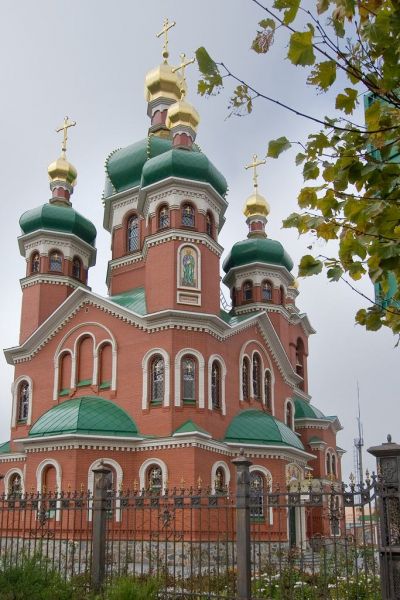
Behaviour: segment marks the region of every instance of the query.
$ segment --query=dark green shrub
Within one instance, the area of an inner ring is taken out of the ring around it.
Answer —
[[[113,581],[109,589],[105,593],[104,600],[157,600],[160,587],[159,581],[152,579],[145,581],[137,581],[129,577],[123,577]]]

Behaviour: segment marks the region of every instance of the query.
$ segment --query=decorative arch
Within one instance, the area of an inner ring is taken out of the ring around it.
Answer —
[[[22,470],[18,468],[14,467],[5,473],[4,478],[4,490],[5,494],[9,495],[9,489],[10,481],[14,475],[18,475],[20,477],[21,483],[21,493],[23,494],[25,493],[25,489],[24,474]]]
[[[275,376],[273,366],[271,361],[265,349],[258,340],[252,339],[244,343],[241,349],[239,357],[239,384],[240,382],[239,390],[240,396],[240,401],[244,401],[243,394],[243,381],[242,370],[243,360],[246,355],[250,362],[250,368],[252,364],[252,358],[255,351],[258,351],[261,357],[262,369],[264,373],[265,368],[269,369],[272,377],[273,385],[275,385]],[[257,347],[250,355],[247,351],[247,348],[252,344]],[[262,400],[265,404],[264,389],[264,380],[262,377]],[[252,397],[252,386],[250,385],[251,399]],[[273,407],[273,415],[274,413],[274,405]],[[266,362],[267,366],[264,366]]]
[[[201,288],[201,253],[199,249],[195,244],[185,243],[178,246],[177,257],[177,288],[186,288],[200,290]]]
[[[39,252],[35,249],[30,256],[29,261],[30,268],[29,269],[29,273],[32,274],[39,273],[40,271],[40,256]]]
[[[153,465],[157,465],[161,469],[162,477],[162,485],[163,489],[166,489],[168,484],[168,469],[166,463],[160,459],[156,458],[150,458],[145,461],[141,464],[139,471],[139,482],[140,490],[146,489],[146,475],[149,468]]]
[[[114,470],[116,477],[116,490],[120,490],[122,486],[123,482],[123,472],[122,468],[118,462],[113,459],[109,458],[102,458],[96,460],[89,466],[88,473],[88,489],[93,495],[94,485],[94,475],[93,470],[99,468],[108,466]],[[121,519],[121,513],[120,500],[117,496],[116,501],[116,520],[118,523]],[[89,510],[88,516],[88,520],[91,521],[92,519],[92,510]],[[92,501],[90,501],[90,509],[92,506]]]
[[[50,250],[48,255],[49,261],[49,266],[48,264],[49,270],[50,272],[61,273],[63,272],[64,256],[62,252],[60,250],[56,249],[51,249],[53,250]]]
[[[189,227],[194,228],[196,225],[196,209],[192,202],[188,201],[189,200],[184,200],[181,205],[181,223],[183,227]]]
[[[295,417],[295,408],[294,403],[291,398],[287,398],[285,401],[284,406],[284,422],[293,432],[295,429],[294,423]]]
[[[62,472],[61,465],[54,459],[49,458],[42,461],[38,466],[36,472],[36,478],[37,492],[41,493],[42,488],[43,476],[44,472],[47,467],[54,467],[56,472],[56,483],[58,490],[62,490]],[[59,514],[57,514],[57,521],[59,518]]]
[[[265,487],[269,486],[272,491],[272,476],[270,471],[265,467],[261,465],[254,464],[249,467],[250,476],[255,473],[260,473],[264,479]],[[273,523],[273,510],[272,506],[263,506],[263,507],[268,515],[268,522],[271,526]],[[266,495],[264,491],[264,495],[262,500],[265,504]]]
[[[224,359],[220,355],[214,354],[209,357],[208,364],[208,406],[209,410],[213,410],[212,399],[212,366],[215,360],[219,363],[221,373],[220,391],[221,397],[221,414],[226,416],[226,400],[225,396],[226,380],[227,368]]]
[[[225,485],[228,489],[229,487],[231,476],[229,467],[226,462],[222,461],[218,461],[213,464],[211,470],[211,493],[215,495],[216,489],[216,477],[218,469],[223,469],[225,476]]]
[[[327,476],[331,475],[335,477],[337,477],[338,471],[337,472],[338,466],[338,462],[337,455],[335,451],[332,447],[330,447],[326,449],[326,453],[325,466]]]
[[[250,379],[251,369],[251,364],[249,356],[246,353],[241,360],[240,369],[240,398],[242,401],[249,400],[251,396],[250,397],[251,383]]]
[[[149,389],[148,389],[151,361],[154,356],[159,355],[164,359],[164,401],[163,406],[170,406],[170,358],[168,352],[161,348],[153,348],[145,354],[142,360],[142,371],[143,375],[142,394],[142,409],[145,410],[149,407]]]
[[[63,394],[69,392],[73,386],[72,375],[72,370],[73,354],[70,349],[64,349],[59,355],[57,368],[58,370],[58,376],[56,381],[57,385],[57,395]],[[70,362],[69,373],[67,368],[66,361],[67,357],[69,357]]]
[[[95,337],[90,331],[86,333],[82,333],[76,340],[74,345],[75,365],[75,387],[76,387],[85,383],[88,385],[94,385],[96,380],[95,361],[95,346],[96,342]]]
[[[199,371],[198,392],[198,408],[205,408],[204,391],[204,379],[205,361],[203,355],[198,351],[191,348],[184,348],[177,353],[175,359],[175,406],[181,406],[181,364],[182,358],[186,355],[190,355],[196,358],[198,362]]]
[[[29,395],[28,412],[26,422],[27,425],[30,425],[32,420],[32,410],[33,388],[33,383],[32,378],[26,375],[22,375],[13,382],[12,389],[12,395],[13,399],[12,408],[12,426],[15,427],[17,423],[18,419],[19,405],[19,394],[21,385],[25,380],[29,387]]]

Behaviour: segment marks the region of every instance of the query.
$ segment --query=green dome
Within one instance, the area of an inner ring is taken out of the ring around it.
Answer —
[[[72,434],[80,434],[119,437],[138,437],[137,427],[133,420],[123,409],[113,402],[96,396],[83,396],[70,400],[66,400],[44,413],[34,424],[29,433],[29,437],[39,437]]]
[[[126,147],[115,151],[108,157],[106,164],[106,169],[107,175],[104,195],[107,197],[117,193],[140,185],[141,181],[143,167],[147,160],[171,149],[171,140],[155,136],[151,136]]]
[[[254,409],[249,409],[241,412],[233,418],[226,432],[225,438],[225,442],[262,445],[271,446],[280,446],[293,447],[304,451],[304,446],[296,434],[286,425],[271,415],[262,411]]]
[[[151,184],[171,176],[209,183],[221,196],[224,196],[227,190],[227,183],[224,177],[214,166],[204,153],[193,150],[186,150],[174,148],[149,160],[143,167],[141,187],[145,187]]]
[[[328,418],[318,409],[311,404],[300,398],[294,398],[295,410],[295,419],[320,419],[325,420]]]
[[[258,262],[283,266],[290,272],[293,267],[293,261],[285,250],[281,243],[278,241],[267,238],[254,237],[235,243],[230,252],[224,261],[223,268],[226,273],[232,268]]]
[[[47,203],[39,207],[29,210],[22,215],[19,222],[23,233],[27,234],[42,229],[61,232],[74,234],[89,244],[94,246],[97,232],[95,227],[91,222],[76,211],[71,207]]]

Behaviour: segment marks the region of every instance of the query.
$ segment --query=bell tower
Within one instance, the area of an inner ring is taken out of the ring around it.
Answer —
[[[63,123],[56,131],[63,134],[61,153],[60,157],[49,165],[48,171],[52,196],[46,204],[27,211],[20,217],[20,226],[23,232],[18,241],[21,254],[26,260],[26,276],[21,280],[22,298],[20,333],[20,344],[27,339],[78,286],[87,287],[89,268],[95,264],[96,252],[95,246],[96,230],[92,223],[73,209],[70,199],[76,183],[77,173],[75,167],[66,158],[68,130],[77,124],[66,116]]]

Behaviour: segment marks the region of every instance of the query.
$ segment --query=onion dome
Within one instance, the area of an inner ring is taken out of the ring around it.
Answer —
[[[262,195],[258,193],[257,188],[256,188],[254,193],[247,198],[243,211],[243,212],[246,217],[247,218],[255,216],[260,216],[267,217],[270,212],[270,207],[266,199]]]
[[[185,85],[178,73],[173,71],[173,67],[166,62],[164,62],[148,72],[145,78],[145,99],[150,104],[161,99],[165,100],[166,99],[175,102],[180,99],[182,86]]]
[[[166,121],[166,125],[171,131],[174,146],[184,145],[190,147],[195,139],[198,125],[200,121],[200,117],[196,109],[182,97],[182,99],[170,106],[167,113]],[[182,144],[182,134],[190,137],[191,143],[189,144]]]
[[[95,226],[87,219],[70,206],[47,203],[43,205],[25,212],[20,218],[20,226],[24,234],[28,234],[40,230],[46,230],[59,232],[73,234],[94,247],[97,232]]]
[[[138,437],[138,430],[135,423],[128,413],[112,401],[96,396],[83,396],[71,400],[67,400],[50,409],[39,418],[30,429],[29,438],[75,434],[117,437]]]
[[[304,451],[304,447],[298,436],[286,425],[271,415],[262,411],[254,409],[249,409],[241,412],[233,418],[229,425],[225,436],[224,441],[228,443],[246,444],[272,446],[292,447]]]
[[[224,259],[223,268],[226,273],[233,268],[253,263],[262,263],[276,265],[284,267],[290,272],[293,268],[293,261],[280,242],[264,237],[252,237],[245,240],[235,243],[225,260]]]
[[[75,167],[65,158],[61,156],[56,160],[49,165],[48,171],[50,182],[64,182],[68,184],[73,187],[75,185],[77,178],[77,171]]]

